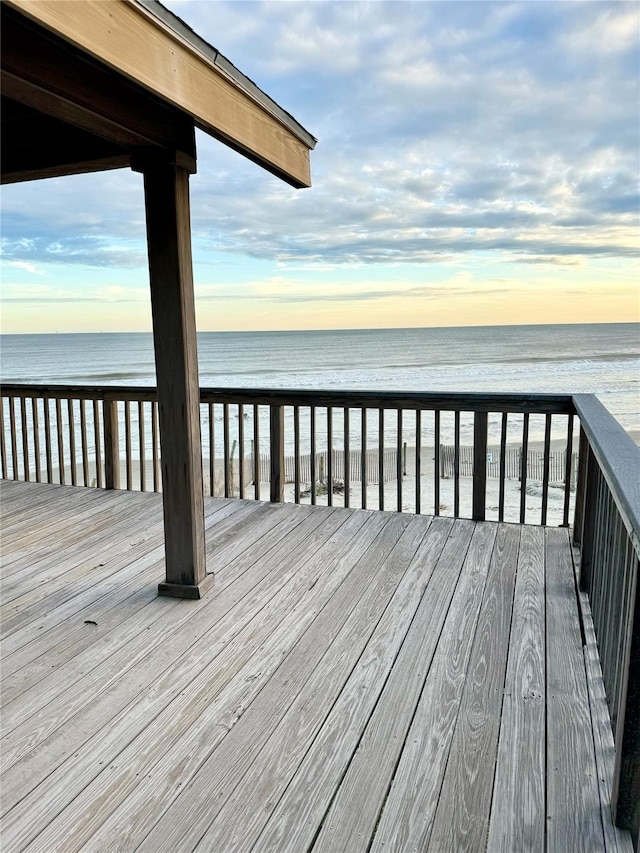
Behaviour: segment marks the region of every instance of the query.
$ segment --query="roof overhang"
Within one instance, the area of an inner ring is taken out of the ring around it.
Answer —
[[[309,154],[316,140],[294,119],[175,16],[154,0],[93,0],[80,4],[74,0],[5,0],[2,4],[3,183],[129,165],[136,158],[156,151],[175,152],[176,162],[195,172],[194,126],[213,136],[295,187],[311,186]]]

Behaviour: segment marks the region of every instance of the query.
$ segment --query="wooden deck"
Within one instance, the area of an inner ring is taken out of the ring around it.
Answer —
[[[157,583],[163,579],[162,512],[159,495],[6,482],[2,483],[2,851],[60,851],[322,851],[582,851],[631,851],[629,836],[612,828],[607,805],[613,748],[589,615],[580,613],[567,530],[329,508],[208,499],[205,503],[209,569],[217,571],[214,589],[198,603],[157,597]]]

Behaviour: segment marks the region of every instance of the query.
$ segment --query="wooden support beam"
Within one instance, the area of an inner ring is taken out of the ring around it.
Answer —
[[[162,472],[166,563],[166,581],[159,584],[159,594],[185,598],[200,598],[213,581],[213,574],[206,574],[198,370],[191,251],[188,172],[179,166],[154,160],[143,166],[146,210],[152,310],[157,381]]]
[[[2,5],[10,13],[16,14],[97,61],[97,66],[116,71],[117,82],[133,81],[137,92],[144,91],[193,119],[198,127],[236,150],[295,187],[311,186],[309,150],[316,143],[303,129],[293,132],[291,119],[271,102],[263,103],[258,89],[247,82],[241,84],[220,64],[136,2],[94,0],[83,3],[81,8],[72,0],[6,0]],[[30,54],[24,63],[29,67],[37,58]],[[76,111],[79,98],[73,97],[70,106]],[[20,76],[27,77],[30,68],[22,69]]]

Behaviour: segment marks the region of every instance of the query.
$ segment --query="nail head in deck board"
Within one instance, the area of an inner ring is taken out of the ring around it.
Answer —
[[[566,529],[548,528],[545,532],[547,649],[547,851],[560,853],[598,850],[604,847],[603,831],[599,813],[599,799],[594,751],[574,576]]]
[[[475,525],[469,547],[463,563],[460,581],[455,590],[422,693],[374,835],[371,852],[386,849],[426,849],[429,842],[442,779],[450,752],[451,742],[458,714],[483,591],[497,529],[496,525]]]
[[[416,556],[421,560],[424,573],[423,594],[415,617],[387,682],[357,747],[348,758],[349,763],[343,778],[336,781],[337,792],[326,815],[321,815],[315,825],[322,827],[313,848],[314,852],[352,851],[367,846],[372,835],[429,667],[459,575],[455,567],[460,569],[470,541],[472,529],[442,517],[433,520],[428,533]],[[286,840],[293,842],[301,830],[299,822]],[[309,807],[317,808],[317,795],[313,794]],[[302,792],[298,785],[292,792]]]
[[[491,802],[491,791],[495,767],[513,602],[517,560],[520,541],[520,529],[512,525],[500,525],[492,555],[458,718],[436,812],[429,848],[437,852],[472,853],[485,849]]]
[[[487,850],[508,853],[518,850],[544,850],[545,840],[545,652],[544,538],[542,529],[523,526],[521,533],[506,677],[488,837]]]

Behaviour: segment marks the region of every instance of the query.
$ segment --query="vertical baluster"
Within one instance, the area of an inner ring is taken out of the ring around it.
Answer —
[[[523,416],[522,454],[521,463],[521,471],[520,475],[521,483],[520,510],[520,524],[525,524],[526,508],[526,491],[527,479],[528,457],[529,414],[527,411]]]
[[[22,444],[23,460],[23,466],[24,480],[29,482],[30,478],[29,449],[26,404],[26,397],[20,397],[21,419]]]
[[[504,521],[505,487],[506,471],[506,452],[507,438],[508,416],[508,412],[502,412],[500,448],[499,479],[499,522]]]
[[[146,460],[145,437],[145,423],[144,402],[140,399],[138,402],[138,431],[139,447],[140,469],[140,488],[142,492],[146,491]]]
[[[311,504],[316,505],[316,482],[317,478],[316,467],[316,410],[314,405],[311,405],[310,410],[310,440],[311,458],[310,462],[311,484]]]
[[[486,473],[487,457],[488,413],[476,411],[474,415],[474,451],[473,474],[473,519],[484,521],[486,513],[486,490],[487,478]]]
[[[415,510],[416,514],[421,514],[421,414],[421,410],[416,410],[415,457]]]
[[[367,464],[368,460],[367,443],[367,409],[362,407],[361,416],[361,505],[363,509],[367,509]]]
[[[239,498],[244,498],[244,487],[245,483],[244,470],[245,455],[244,450],[244,409],[243,404],[238,404],[238,460],[239,458],[238,467]]]
[[[455,410],[454,415],[454,517],[458,518],[460,515],[459,497],[460,487],[460,412]]]
[[[573,463],[572,459],[573,453],[573,440],[574,418],[573,413],[570,413],[568,417],[566,451],[564,481],[564,497],[563,520],[562,526],[569,527],[569,519],[571,483],[573,468]]]
[[[299,412],[299,405],[294,405],[293,410],[294,432],[294,503],[300,504],[300,435]]]
[[[130,401],[126,400],[124,404],[125,445],[126,473],[126,490],[132,490],[132,461],[131,438],[130,405]]]
[[[41,483],[42,477],[40,451],[39,413],[38,401],[36,397],[31,397],[32,409],[32,417],[34,444],[35,470],[36,481]]]
[[[83,481],[84,486],[88,487],[90,483],[89,478],[89,464],[88,449],[87,430],[86,407],[87,401],[83,399],[79,399],[80,420],[81,442],[82,461]]]
[[[215,407],[213,402],[208,404],[209,430],[209,465],[210,487],[210,495],[215,497]]]
[[[434,411],[434,515],[439,517],[440,511],[440,410]]]
[[[106,489],[120,489],[120,456],[119,433],[118,406],[117,400],[104,397],[103,402],[104,451],[104,480]]]
[[[402,449],[403,427],[403,410],[399,408],[397,411],[397,456],[396,460],[397,472],[397,511],[402,513],[403,503],[403,468]]]
[[[223,405],[223,449],[224,457],[223,461],[224,477],[224,494],[227,498],[232,495],[232,491],[230,481],[230,452],[229,445],[230,441],[229,430],[229,404],[225,402]]]
[[[98,488],[104,487],[104,480],[101,453],[100,426],[100,419],[99,402],[97,399],[93,401],[93,416],[94,438],[96,477],[96,483]],[[47,433],[48,436],[48,428]]]
[[[282,502],[284,498],[284,482],[285,478],[284,463],[284,405],[270,404],[270,502]]]
[[[160,469],[159,446],[158,404],[156,399],[151,404],[152,424],[152,449],[153,471],[153,488],[154,492],[160,492]]]
[[[50,402],[48,398],[44,398],[43,400],[45,427],[45,451],[46,455],[47,483],[53,483],[53,468],[52,457],[51,434]]]
[[[551,437],[552,415],[547,413],[545,417],[545,431],[544,444],[543,467],[542,501],[541,514],[541,525],[545,526],[547,522],[548,494],[549,490],[550,443]]]
[[[67,405],[69,441],[71,482],[75,487],[77,484],[76,444],[75,439],[75,419],[73,399],[69,398],[67,401]]]
[[[64,454],[63,425],[62,416],[61,399],[57,397],[55,402],[56,416],[57,440],[59,473],[59,481],[62,485],[66,483],[66,476]]]
[[[0,417],[1,421],[0,444],[0,458],[2,469],[2,479],[8,479],[7,460],[7,453],[5,431],[4,399],[0,394]]]
[[[333,418],[332,407],[327,407],[327,502],[328,506],[333,506],[333,489],[334,477],[333,454]]]
[[[344,427],[344,506],[348,508],[350,505],[350,464],[350,411],[348,407],[344,407]]]
[[[384,408],[379,408],[378,429],[378,497],[379,509],[384,511]]]
[[[259,406],[254,403],[253,412],[253,432],[254,436],[253,440],[254,490],[254,495],[256,500],[260,500],[260,446],[259,423]]]
[[[8,400],[10,427],[10,438],[12,462],[12,476],[14,480],[18,480],[18,462],[17,439],[16,426],[15,403],[15,399],[9,396]]]

